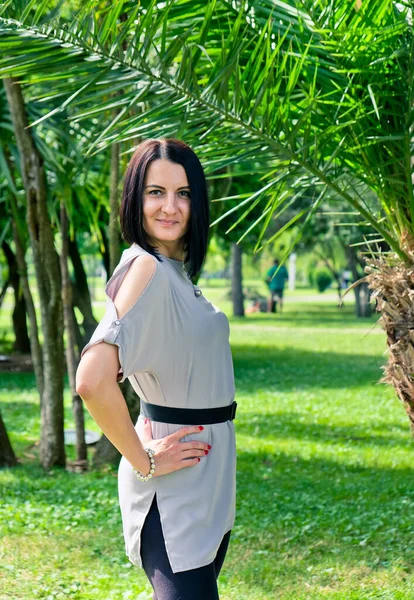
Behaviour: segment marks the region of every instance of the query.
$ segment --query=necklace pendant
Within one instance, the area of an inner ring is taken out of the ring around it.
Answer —
[[[194,293],[196,297],[200,297],[202,295],[202,291],[198,288],[194,288]]]

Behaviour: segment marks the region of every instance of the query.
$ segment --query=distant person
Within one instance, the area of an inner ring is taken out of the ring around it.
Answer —
[[[349,269],[345,269],[342,276],[342,285],[344,289],[347,289],[351,283],[352,281],[352,273]]]
[[[284,265],[280,266],[279,259],[275,258],[272,266],[267,273],[266,282],[269,285],[270,295],[268,302],[268,312],[276,313],[277,302],[279,302],[280,311],[282,312],[283,306],[283,299],[285,283],[288,278],[288,271]]]

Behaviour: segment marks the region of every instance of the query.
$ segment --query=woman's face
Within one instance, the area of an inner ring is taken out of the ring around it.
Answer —
[[[183,250],[183,238],[188,228],[191,207],[190,190],[185,170],[183,166],[165,159],[156,159],[148,165],[144,182],[143,199],[143,225],[146,232],[159,250],[168,249],[172,253]]]

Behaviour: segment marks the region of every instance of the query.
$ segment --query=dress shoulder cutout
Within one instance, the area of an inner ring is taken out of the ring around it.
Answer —
[[[94,332],[90,340],[81,351],[81,358],[91,346],[104,342],[117,346],[120,365],[117,381],[122,382],[129,376],[146,368],[145,358],[148,354],[145,350],[149,340],[147,335],[148,327],[148,316],[159,308],[163,285],[163,276],[160,272],[157,259],[137,245],[133,245],[124,251],[118,264],[105,286],[106,300],[106,311]],[[116,295],[127,272],[136,258],[143,255],[155,263],[155,267],[145,286],[132,304],[123,315],[119,317],[114,301]]]

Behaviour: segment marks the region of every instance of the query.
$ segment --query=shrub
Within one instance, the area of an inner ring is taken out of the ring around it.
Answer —
[[[332,284],[333,278],[331,274],[328,270],[324,268],[320,268],[315,271],[315,278],[316,286],[319,292],[323,292]]]

